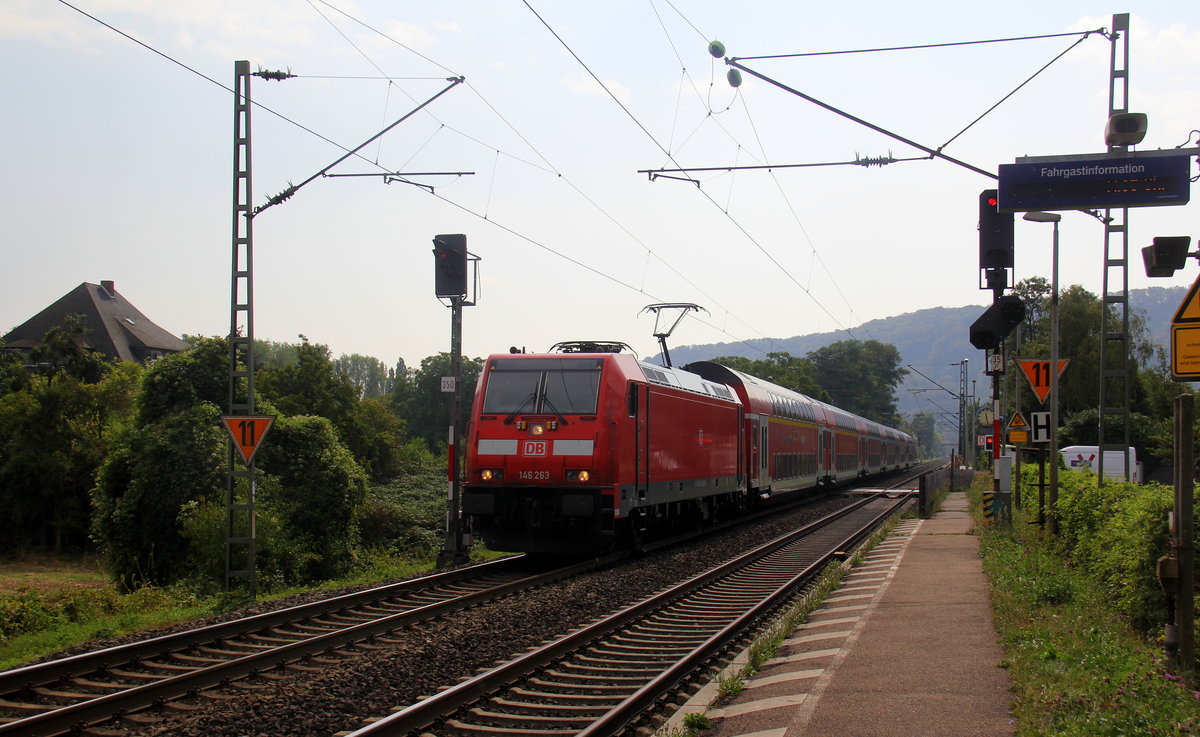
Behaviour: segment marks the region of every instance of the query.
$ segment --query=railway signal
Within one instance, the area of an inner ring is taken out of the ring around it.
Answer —
[[[969,334],[971,345],[982,350],[995,350],[1014,328],[1022,322],[1025,316],[1025,305],[1017,295],[1006,295],[998,299],[986,310],[984,314],[971,325]]]
[[[435,297],[464,297],[467,293],[467,257],[466,236],[462,234],[444,234],[435,236],[433,240],[433,252],[435,259]]]
[[[980,252],[979,265],[981,269],[1008,269],[1014,267],[1014,217],[1011,212],[999,213],[999,195],[996,189],[981,191],[979,198],[979,242]]]

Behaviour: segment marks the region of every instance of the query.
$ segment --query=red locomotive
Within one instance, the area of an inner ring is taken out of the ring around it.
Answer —
[[[596,552],[676,524],[699,523],[742,511],[755,500],[910,466],[915,462],[915,443],[909,435],[867,420],[801,394],[706,360],[678,368],[657,367],[622,353],[497,354],[488,358],[479,382],[467,437],[463,510],[476,533],[494,550],[573,553]]]

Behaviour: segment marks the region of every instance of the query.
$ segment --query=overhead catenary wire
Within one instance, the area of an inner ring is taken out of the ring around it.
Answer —
[[[1085,37],[1092,34],[1105,34],[1105,29],[1101,28],[1087,31],[1047,34],[968,41],[885,47],[817,52],[803,52],[782,54],[749,56],[737,57],[742,60],[761,60],[795,58],[836,55],[889,52],[990,44],[1035,40],[1074,36],[1081,36]]]
[[[575,191],[602,214],[661,263],[711,301],[729,314],[733,314],[720,305],[718,301],[683,274],[675,267],[656,253],[623,225],[560,171],[522,134],[474,87],[468,83],[467,87],[473,91],[497,116],[506,125],[535,153],[546,163],[550,171]],[[325,0],[319,0],[323,4],[338,12],[374,33],[406,49],[410,48],[395,39],[335,7]],[[451,128],[465,137],[482,145],[487,145],[470,136]],[[748,327],[754,328],[740,318],[734,316],[735,319]],[[482,219],[488,222],[494,222],[489,215],[485,215]],[[769,338],[763,336],[766,341],[774,342]],[[726,335],[732,335],[726,331],[720,331]],[[499,150],[492,147],[498,154]],[[736,338],[740,343],[743,339]],[[438,66],[445,69],[442,65],[438,64]],[[559,252],[554,252],[557,256]]]
[[[378,174],[360,175],[363,176],[383,176],[386,181],[406,181],[395,172],[389,171],[389,169],[378,164],[378,162],[374,162],[361,155],[358,151],[363,147],[388,131],[383,131],[357,147],[351,149],[321,134],[309,127],[260,103],[252,101],[252,105],[256,108],[262,110],[307,133],[347,153],[332,164],[303,182],[299,185],[295,185],[289,184],[289,187],[275,197],[265,206],[258,208],[258,211],[279,203],[287,199],[300,187],[319,176],[343,176],[341,175],[331,174],[328,170],[338,163],[340,163],[351,156],[356,156],[364,161],[377,167],[382,171]],[[66,0],[59,0],[60,3],[115,33],[133,42],[156,55],[174,64],[214,85],[227,92],[237,94],[232,88],[222,83],[140,40],[93,15],[77,7]],[[623,281],[581,262],[553,249],[549,248],[533,239],[524,236],[513,229],[496,223],[494,219],[484,217],[478,213],[472,212],[472,214],[498,227],[539,246],[545,248],[552,253],[564,259],[603,277],[611,280],[625,287],[649,296],[654,299],[661,301],[661,298],[656,297]],[[761,352],[766,353],[766,351],[750,342],[714,325],[701,320],[701,322],[729,337],[739,343],[743,343],[752,348]],[[470,212],[470,210],[455,202],[439,195],[435,195],[447,202]],[[592,200],[584,195],[587,200],[607,216],[612,217],[601,208]],[[656,254],[654,254],[656,258],[674,271],[674,267]],[[444,69],[449,69],[441,65],[414,51],[414,53]],[[551,166],[548,170],[554,173],[565,181],[565,177]],[[407,49],[408,47],[380,32],[374,31],[388,38],[397,44]],[[466,172],[434,172],[433,174],[443,175],[444,174],[461,174]],[[280,75],[279,78],[294,78],[302,75],[293,75],[289,73],[286,75]],[[498,113],[490,103],[487,103],[502,121],[504,117]],[[385,76],[387,80],[406,79],[407,78]],[[339,12],[343,12],[326,2],[322,1],[322,3]],[[432,187],[426,187],[422,185],[430,194],[434,194]],[[443,78],[435,78],[418,77],[410,79],[445,79]],[[532,150],[537,151],[536,147],[534,147],[526,141]],[[312,75],[308,78],[320,78],[320,75]],[[474,139],[458,131],[454,131],[468,138]],[[582,194],[580,190],[574,184],[570,185]],[[456,83],[460,83],[464,80],[460,77]],[[444,93],[449,87],[439,93],[439,95]],[[530,161],[525,163],[535,166]],[[505,124],[512,125],[505,120]],[[414,176],[417,174],[410,174],[407,176]],[[358,175],[344,175],[347,176],[360,176]],[[683,278],[686,279],[682,274],[678,274]],[[347,15],[357,22],[362,23]],[[646,251],[650,252],[648,246]],[[455,81],[453,79],[445,81]],[[521,140],[525,140],[524,135]],[[363,25],[371,30],[370,27]],[[769,338],[765,339],[770,342]],[[542,157],[544,161],[546,157]],[[745,323],[739,319],[739,321]]]
[[[1009,99],[1021,89],[1069,52],[1080,45],[1090,36],[1092,32],[1085,32],[1080,38],[1031,75],[965,127],[937,148],[939,152],[958,138]]]
[[[674,163],[674,157],[608,87],[534,8],[530,5],[529,0],[521,0],[536,18],[580,65],[585,71],[618,106],[634,124],[638,128]],[[797,278],[740,223],[706,192],[701,188],[697,188],[701,193],[713,206],[722,211],[725,217],[757,248],[762,252],[775,267],[797,286],[842,330],[854,339],[853,332],[832,314],[827,307],[814,297],[810,291],[804,289]]]
[[[162,52],[155,48],[150,46],[150,44],[140,41],[124,31],[122,31],[111,24],[105,22],[89,13],[82,10],[78,7],[73,5],[66,0],[59,0],[61,4],[80,14],[85,17],[87,17],[94,22],[99,24],[121,36],[126,38],[126,40],[131,41],[138,44],[138,46],[142,47],[159,56],[165,60],[169,61],[173,64],[180,67],[189,72],[201,78],[223,90],[229,92],[234,92],[234,90],[227,85],[217,81],[216,79],[212,78],[190,66],[187,65],[180,61],[173,58],[167,54]],[[345,146],[329,138],[324,136],[316,131],[312,130],[312,128],[304,125],[288,116],[281,113],[276,112],[276,110],[270,108],[261,103],[253,102],[253,106],[259,109],[261,109],[265,112],[275,116],[288,124],[293,126],[321,140],[326,143],[328,143],[336,148],[347,152],[347,155],[340,158],[334,163],[339,163],[345,160],[350,156],[355,156],[361,158],[361,160],[372,164],[372,166],[377,166],[385,174],[391,174],[386,167],[379,166],[378,162],[373,162],[369,160],[358,152],[364,144],[358,146],[354,149],[349,149]],[[726,330],[723,330],[714,325],[707,323],[703,323],[709,325],[712,329],[719,330],[723,334],[727,335],[731,337],[735,340],[739,342],[745,343],[749,346],[753,347],[758,350],[762,350],[762,348],[758,347],[741,337],[735,336]],[[663,259],[656,254],[653,255],[657,258],[669,268],[679,273],[667,260]],[[305,185],[307,181],[310,181],[314,178],[319,175],[329,175],[328,171],[329,167],[326,167],[323,173],[319,172],[311,178],[301,183]],[[575,263],[582,265],[582,262],[577,262],[577,260],[569,257],[565,257],[563,253],[563,257]],[[297,185],[289,185],[289,189],[293,194],[296,188],[300,187]],[[740,322],[749,326],[745,321],[735,316],[732,316]],[[588,266],[588,269],[598,272],[598,274],[603,274],[600,271],[593,269]],[[768,342],[775,342],[770,338],[763,338]],[[329,3],[322,0],[324,5],[332,7]],[[286,199],[288,197],[283,197],[277,201],[282,203],[282,199]],[[373,139],[368,139],[368,144],[372,140],[376,139],[376,137],[371,138]],[[625,286],[632,288],[631,284],[625,284]],[[725,310],[727,314],[733,314],[729,311]],[[275,203],[270,203],[265,206],[270,206],[270,204],[277,204]],[[397,78],[393,78],[389,77],[389,79],[399,79]],[[289,77],[292,77],[292,74],[289,74]],[[589,199],[589,203],[593,201]],[[638,290],[638,292],[642,292],[642,290]],[[621,283],[620,280],[615,280]],[[334,10],[338,10],[335,7]],[[559,176],[563,176],[560,173]],[[684,276],[681,273],[680,276]]]

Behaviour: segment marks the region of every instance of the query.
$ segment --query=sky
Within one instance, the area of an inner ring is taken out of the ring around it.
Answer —
[[[1200,142],[1200,8],[1194,0],[1141,1],[1120,7],[1065,1],[856,3],[680,0],[424,0],[210,0],[194,3],[106,0],[5,0],[0,5],[0,90],[4,95],[0,230],[7,278],[0,304],[0,332],[15,327],[82,282],[108,280],[151,319],[175,334],[224,335],[230,327],[234,61],[299,75],[286,81],[251,81],[254,204],[314,175],[400,118],[408,118],[328,172],[371,176],[319,177],[253,219],[255,338],[326,344],[335,356],[356,353],[415,366],[426,356],[449,350],[450,310],[433,295],[432,237],[462,232],[478,261],[479,291],[464,312],[463,353],[481,357],[517,346],[540,352],[563,340],[618,340],[646,358],[657,353],[652,303],[694,303],[704,308],[677,325],[671,346],[843,331],[846,338],[888,340],[861,328],[866,321],[932,307],[990,303],[991,294],[978,288],[977,198],[994,180],[955,163],[927,158],[869,167],[844,164],[858,159],[926,157],[923,152],[745,73],[736,90],[726,80],[728,65],[708,52],[713,39],[752,70],[888,131],[991,173],[1020,157],[1103,152],[1111,43],[1102,34],[853,54],[810,54],[1110,30],[1113,13],[1132,13],[1129,108],[1149,115],[1149,133],[1137,150],[1168,149]],[[1157,235],[1199,235],[1200,193],[1187,206],[1130,209],[1130,287],[1177,286],[1195,279],[1195,263],[1172,278],[1149,280],[1142,271],[1139,249]],[[1060,282],[1102,290],[1103,226],[1091,215],[1065,211],[1061,224]],[[1017,217],[1015,279],[1050,275],[1051,227]],[[714,168],[652,179],[645,169]],[[385,182],[382,172],[409,173],[408,182]],[[978,355],[962,335],[964,357]]]

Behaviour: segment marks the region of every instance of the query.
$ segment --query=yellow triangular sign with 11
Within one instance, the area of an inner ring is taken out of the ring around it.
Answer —
[[[222,416],[222,420],[226,427],[234,443],[238,448],[245,463],[249,465],[267,433],[272,425],[275,416]]]

